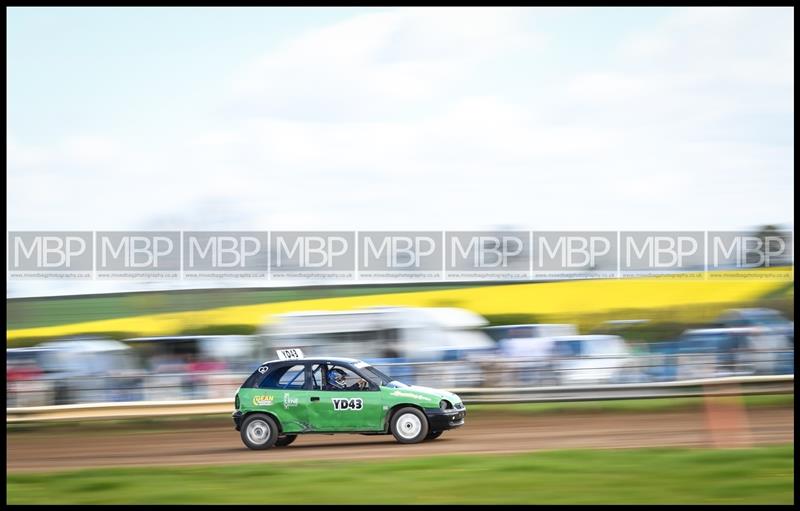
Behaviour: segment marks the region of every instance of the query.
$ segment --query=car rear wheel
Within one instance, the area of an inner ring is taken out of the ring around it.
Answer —
[[[400,409],[393,415],[390,428],[393,435],[398,442],[406,444],[418,443],[426,439],[429,430],[426,416],[420,410],[410,407],[406,407]]]
[[[243,442],[248,448],[256,450],[267,449],[275,445],[279,433],[277,425],[271,417],[263,414],[254,414],[246,417],[242,423],[241,432],[241,438]]]
[[[295,441],[297,437],[297,435],[284,435],[278,437],[275,443],[275,446],[281,447],[283,446],[287,446]]]
[[[426,440],[433,440],[439,437],[444,432],[442,431],[430,431],[426,437]]]

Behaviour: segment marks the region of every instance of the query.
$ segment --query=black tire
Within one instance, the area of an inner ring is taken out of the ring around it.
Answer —
[[[394,437],[399,443],[410,444],[422,442],[426,439],[429,429],[427,418],[419,409],[411,407],[405,407],[396,411],[392,417],[390,425],[390,429]]]
[[[430,431],[426,437],[426,440],[433,440],[437,438],[442,435],[443,431]]]
[[[275,443],[275,446],[278,447],[288,446],[296,440],[297,435],[283,435],[278,437]]]
[[[263,414],[253,414],[247,416],[242,423],[240,434],[242,441],[249,449],[260,450],[271,448],[277,441],[279,434],[279,429],[275,421],[267,415]]]

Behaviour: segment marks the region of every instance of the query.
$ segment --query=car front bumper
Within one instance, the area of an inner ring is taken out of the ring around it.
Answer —
[[[454,409],[444,411],[439,409],[426,409],[425,411],[428,421],[430,431],[440,431],[457,428],[464,424],[466,413],[466,408]]]
[[[240,431],[242,421],[243,417],[243,413],[242,412],[237,410],[232,415],[232,419],[233,419],[236,431]]]

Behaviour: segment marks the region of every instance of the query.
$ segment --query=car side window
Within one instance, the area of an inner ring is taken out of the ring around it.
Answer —
[[[580,341],[574,341],[570,340],[556,343],[555,349],[555,353],[557,357],[566,357],[581,356],[581,348]]]
[[[258,387],[263,388],[288,389],[299,390],[303,389],[305,384],[305,367],[302,363],[295,365],[276,369],[265,378]]]
[[[322,390],[322,374],[324,366],[320,364],[316,364],[312,366],[311,375],[311,386],[312,390]]]
[[[279,387],[289,389],[303,389],[305,382],[305,366],[301,364],[290,367],[279,380]]]
[[[369,390],[367,381],[350,369],[346,367],[338,365],[328,366],[325,381],[324,390],[331,391],[350,391]]]

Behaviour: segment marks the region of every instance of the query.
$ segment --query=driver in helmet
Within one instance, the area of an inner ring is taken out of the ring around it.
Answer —
[[[369,383],[363,378],[349,386],[346,383],[346,372],[340,368],[333,368],[327,372],[327,384],[324,390],[364,390]]]

